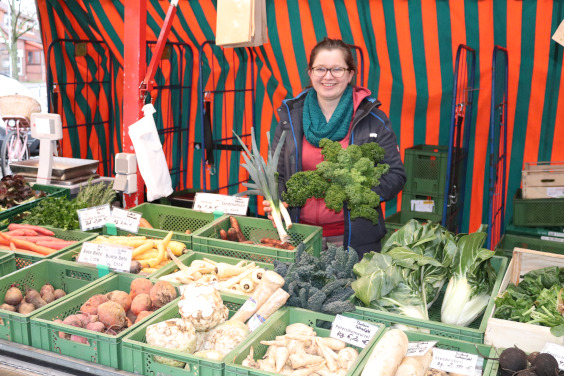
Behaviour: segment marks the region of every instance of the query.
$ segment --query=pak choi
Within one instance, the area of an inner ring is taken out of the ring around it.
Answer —
[[[469,234],[459,235],[457,243],[458,251],[454,259],[452,275],[447,286],[441,309],[441,322],[461,326],[467,326],[475,320],[485,309],[488,304],[496,278],[496,273],[491,264],[490,259],[495,253],[482,247],[488,235],[484,232],[477,232]]]

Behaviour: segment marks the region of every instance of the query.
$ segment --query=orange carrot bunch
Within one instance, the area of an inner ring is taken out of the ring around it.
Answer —
[[[45,256],[76,243],[76,241],[69,241],[56,238],[54,232],[42,227],[38,226],[23,224],[9,224],[7,232],[0,232],[0,249],[6,249],[19,252],[28,253],[32,253]]]

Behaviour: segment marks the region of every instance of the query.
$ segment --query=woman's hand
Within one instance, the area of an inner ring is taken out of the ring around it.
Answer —
[[[272,221],[274,227],[276,227],[272,215],[271,216],[272,211],[272,207],[270,206],[270,202],[266,200],[265,199],[262,203],[264,208],[265,213],[267,214],[267,218]],[[283,206],[284,204],[284,207],[288,208],[288,204],[286,202],[280,201]]]

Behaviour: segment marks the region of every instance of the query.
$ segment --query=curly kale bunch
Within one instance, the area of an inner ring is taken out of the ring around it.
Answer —
[[[379,179],[389,171],[389,165],[379,163],[383,160],[385,152],[383,148],[374,142],[358,145],[350,145],[344,150],[339,142],[326,139],[322,139],[319,144],[322,149],[323,161],[317,165],[315,170],[297,172],[286,182],[286,191],[282,193],[282,199],[292,207],[298,207],[303,206],[308,198],[325,198],[326,207],[340,213],[346,201],[353,220],[360,217],[370,219],[375,225],[378,221],[377,207],[380,203],[380,197],[371,189],[380,184]]]
[[[347,251],[343,246],[338,247],[331,243],[328,244],[328,249],[322,252],[319,258],[305,251],[305,247],[303,242],[296,247],[296,263],[286,263],[274,260],[275,271],[285,279],[284,290],[291,295],[286,305],[298,307],[335,315],[340,313],[354,310],[356,306],[348,299],[355,293],[350,284],[357,279],[353,271],[353,267],[359,260],[358,254],[351,247]]]

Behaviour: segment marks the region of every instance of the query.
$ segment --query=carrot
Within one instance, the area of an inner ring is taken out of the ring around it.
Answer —
[[[235,230],[232,226],[227,232],[227,240],[234,241],[234,242],[238,242],[238,238],[236,228]]]
[[[52,236],[39,235],[37,236],[13,236],[14,238],[35,243],[39,241],[46,241],[61,240]]]
[[[223,229],[220,229],[219,234],[221,239],[224,240],[228,240],[227,233],[227,231]]]
[[[17,230],[13,230],[5,232],[7,234],[13,236],[36,236],[39,234],[35,231],[30,229],[19,229]]]
[[[191,230],[190,229],[186,229],[188,230],[185,230],[185,234],[189,234],[187,235],[191,234]]]
[[[58,240],[56,239],[52,241],[39,241],[35,243],[35,244],[56,250],[59,250],[65,248],[69,246],[77,243],[77,241],[70,241]]]
[[[55,250],[42,246],[40,246],[34,243],[22,240],[20,240],[0,232],[0,237],[1,237],[8,241],[13,242],[16,247],[28,250],[33,251],[42,255],[47,255],[51,254]]]
[[[236,230],[237,238],[239,242],[245,241],[247,240],[242,232],[239,224],[237,220],[234,216],[229,216],[231,227],[235,229]]]
[[[10,248],[13,252],[14,251],[17,249],[13,242],[10,242]]]
[[[39,226],[24,224],[18,224],[12,223],[8,225],[8,230],[26,229],[30,229],[35,231],[39,234],[46,235],[55,236],[54,232]]]
[[[153,226],[144,218],[140,218],[139,225],[139,227],[148,228],[153,228]]]
[[[33,255],[37,255],[37,253],[35,252],[30,251],[22,249],[17,248],[14,250],[9,247],[11,246],[0,245],[0,250],[4,250],[11,251],[28,254]]]

